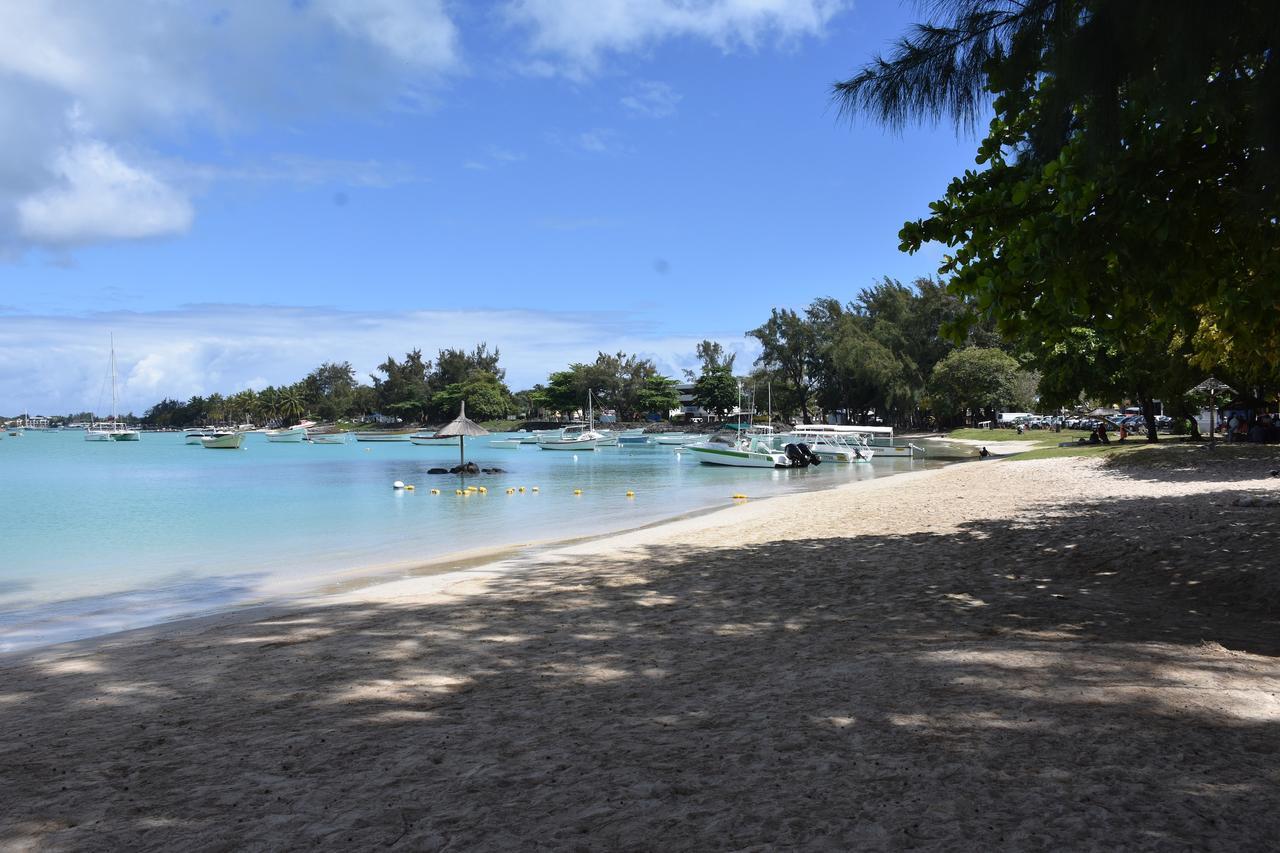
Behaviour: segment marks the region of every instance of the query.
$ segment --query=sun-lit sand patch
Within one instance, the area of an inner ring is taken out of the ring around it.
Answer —
[[[88,658],[68,658],[63,660],[56,660],[46,664],[44,668],[46,672],[56,675],[76,675],[101,673],[106,671],[101,662]]]

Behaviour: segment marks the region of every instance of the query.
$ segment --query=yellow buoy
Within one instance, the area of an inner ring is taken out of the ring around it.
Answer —
[[[434,488],[429,491],[433,495],[437,495],[441,494],[439,489],[434,489]]]
[[[520,493],[524,493],[525,491],[525,487],[521,486],[518,490]]]
[[[415,485],[411,484],[409,484],[404,487],[406,491],[414,491],[415,489]]]
[[[743,494],[734,494],[731,499],[738,500],[746,500],[748,495]]]
[[[634,491],[630,491],[630,490],[625,493],[626,497],[630,498],[635,496],[635,495]]]
[[[531,491],[534,492],[539,492],[539,487],[535,486],[536,487],[532,487]]]
[[[575,495],[580,495],[582,494],[582,490],[580,489],[575,489],[573,493]]]
[[[478,491],[483,494],[487,494],[487,487],[479,487]]]
[[[462,495],[464,494],[463,490],[459,489],[456,489],[455,492],[456,495]]]

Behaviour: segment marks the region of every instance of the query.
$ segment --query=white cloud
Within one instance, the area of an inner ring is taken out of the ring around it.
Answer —
[[[680,376],[681,368],[695,366],[694,347],[704,336],[655,333],[649,325],[620,314],[486,310],[371,312],[305,307],[225,305],[197,305],[169,311],[143,312],[119,311],[80,316],[0,315],[0,415],[21,412],[60,413],[109,407],[109,387],[104,385],[108,362],[108,334],[114,332],[122,411],[140,412],[163,397],[185,399],[191,396],[296,381],[325,360],[350,360],[364,380],[384,358],[418,347],[430,356],[443,347],[471,347],[482,341],[500,349],[509,384],[516,389],[544,381],[548,373],[572,362],[593,360],[597,352],[624,350],[652,358],[667,375]],[[738,365],[748,366],[758,348],[737,332],[713,337],[738,354]]]
[[[0,3],[0,171],[0,253],[12,254],[36,244],[63,248],[77,243],[145,237],[182,230],[191,215],[190,189],[143,164],[176,159],[164,150],[203,132],[226,135],[311,114],[421,103],[430,87],[461,68],[459,37],[442,0],[307,0],[303,2],[236,3],[218,11],[205,4],[149,0],[52,0]],[[122,224],[107,214],[140,204],[138,222]]]
[[[505,10],[509,22],[530,32],[534,59],[526,66],[533,73],[547,74],[555,71],[571,77],[583,77],[598,70],[606,55],[646,49],[659,41],[676,38],[696,38],[706,40],[726,51],[739,46],[754,49],[767,41],[781,42],[821,34],[829,20],[846,5],[845,0],[510,0]]]
[[[125,163],[113,149],[101,142],[86,141],[60,151],[53,160],[51,171],[59,182],[17,201],[19,233],[33,242],[52,245],[81,244],[97,240],[134,239],[181,233],[189,228],[194,211],[188,198],[140,168]]]
[[[664,118],[674,115],[682,96],[665,83],[650,81],[643,81],[636,84],[632,92],[620,100],[621,105],[634,116],[645,118]]]

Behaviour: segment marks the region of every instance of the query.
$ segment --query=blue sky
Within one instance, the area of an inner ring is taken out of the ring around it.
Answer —
[[[752,354],[742,335],[777,306],[801,306],[820,294],[847,299],[885,274],[906,280],[934,272],[939,254],[900,255],[895,235],[973,161],[974,138],[923,126],[896,137],[868,123],[841,122],[829,99],[830,86],[900,34],[917,15],[914,4],[828,0],[312,0],[175,4],[108,0],[65,0],[0,7],[0,121],[14,130],[0,141],[0,413],[77,410],[98,405],[109,331],[116,335],[124,405],[139,411],[155,399],[293,381],[323,359],[348,359],[365,373],[388,353],[488,342],[501,348],[512,386],[522,388],[599,349],[641,351],[672,372],[693,362],[693,343],[708,336]]]

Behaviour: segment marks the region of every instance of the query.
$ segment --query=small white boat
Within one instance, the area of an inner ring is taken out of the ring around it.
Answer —
[[[419,433],[411,435],[408,439],[414,444],[420,446],[428,446],[458,448],[461,440],[461,436],[438,436],[434,434]]]
[[[925,449],[911,443],[895,443],[893,427],[876,426],[815,424],[804,427],[813,434],[861,436],[877,458],[911,458],[925,455]]]
[[[825,462],[858,463],[870,462],[875,453],[861,434],[848,432],[834,432],[821,426],[797,426],[781,438],[803,443],[820,459]]]
[[[488,442],[488,446],[493,448],[508,449],[518,449],[522,443],[522,439],[510,438],[508,439],[496,439]]]
[[[307,431],[305,427],[299,426],[295,427],[271,430],[266,430],[264,433],[269,442],[278,443],[302,443],[307,437]]]
[[[558,437],[539,440],[537,446],[543,450],[582,451],[595,451],[599,445],[600,439],[599,434],[592,430],[587,429],[585,425],[572,425],[565,428]]]
[[[705,441],[687,445],[682,450],[698,461],[706,464],[735,467],[768,468],[793,468],[793,462],[785,452],[774,450],[761,437],[721,432],[712,435]]]
[[[317,444],[334,445],[347,443],[347,433],[343,432],[336,432],[334,433],[308,433],[307,440],[312,443]]]
[[[609,438],[594,430],[593,404],[592,393],[588,391],[588,424],[573,424],[565,427],[558,438],[539,439],[538,448],[545,450],[572,451],[594,451],[605,442],[609,442]],[[612,444],[616,447],[616,437]]]
[[[185,444],[190,445],[200,445],[203,437],[214,435],[216,431],[205,428],[189,428],[183,430]]]
[[[630,431],[622,433],[618,437],[619,445],[632,447],[649,445],[654,443],[651,436],[647,435],[642,432],[631,433]]]
[[[201,445],[207,449],[239,449],[243,445],[245,434],[238,432],[217,432],[201,437]]]
[[[654,443],[659,445],[678,446],[689,445],[708,438],[708,436],[690,433],[665,433],[654,436]]]
[[[356,431],[353,434],[357,442],[410,442],[413,433],[404,431],[399,432],[383,431]]]

